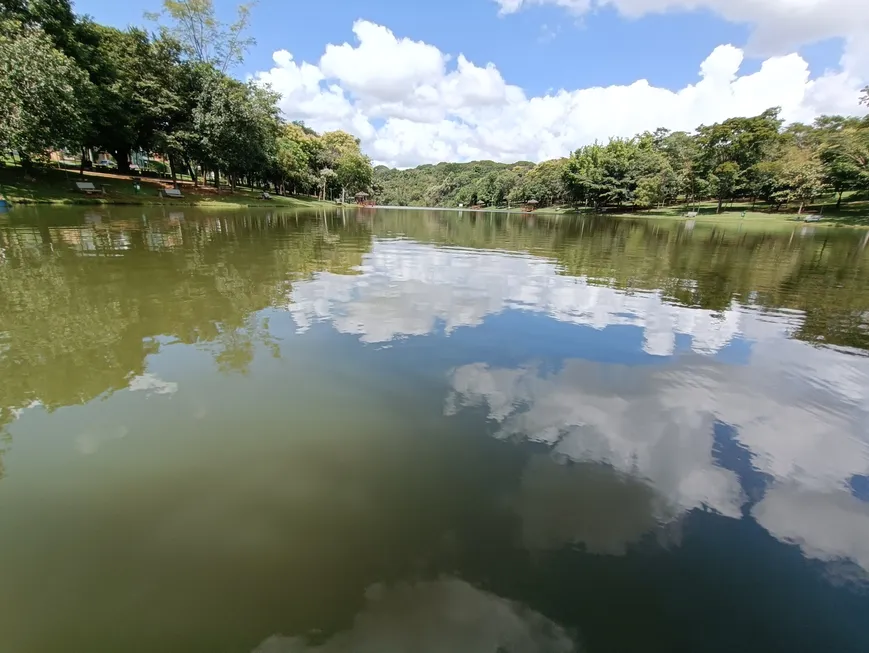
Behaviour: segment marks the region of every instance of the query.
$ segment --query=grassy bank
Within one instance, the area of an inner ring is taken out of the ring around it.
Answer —
[[[770,212],[753,210],[750,203],[741,204],[737,203],[725,207],[720,214],[716,212],[717,206],[715,202],[702,203],[691,209],[699,212],[694,222],[702,223],[734,225],[738,223],[744,225],[771,228],[778,226],[792,226],[804,222],[807,216],[820,214],[822,218],[821,222],[808,224],[830,226],[869,227],[869,201],[854,199],[850,199],[837,210],[834,201],[828,204],[822,203],[806,207],[801,215],[794,210],[784,210],[777,212]],[[682,206],[671,207],[613,215],[637,219],[685,220],[686,208]]]
[[[334,203],[321,201],[305,196],[273,196],[273,200],[262,200],[260,190],[240,187],[233,193],[227,187],[218,191],[211,187],[195,187],[191,181],[179,181],[179,188],[184,196],[180,200],[159,197],[160,189],[172,187],[171,181],[148,178],[141,178],[138,192],[134,186],[133,177],[102,172],[86,172],[84,178],[80,178],[77,171],[58,169],[36,169],[27,177],[19,166],[5,166],[0,169],[0,197],[4,197],[14,205],[28,204],[141,205],[192,206],[219,208],[262,207],[280,206],[298,208],[333,207]],[[76,181],[89,182],[105,190],[105,195],[87,195],[75,189]]]
[[[793,208],[774,212],[753,209],[750,203],[742,203],[736,202],[723,208],[721,213],[717,213],[717,202],[704,202],[692,206],[690,210],[699,212],[696,218],[691,218],[697,223],[731,225],[738,224],[768,228],[787,226],[792,227],[796,224],[804,223],[806,216],[819,214],[823,216],[821,222],[809,223],[825,226],[869,227],[869,201],[855,194],[851,194],[838,210],[834,198],[805,207],[801,215]],[[636,219],[687,220],[685,216],[687,210],[683,204],[664,208],[631,212],[610,211],[594,215]],[[589,209],[574,209],[568,206],[545,207],[534,211],[533,215],[549,216],[566,215],[592,215]],[[522,213],[521,209],[503,209],[486,209],[495,212]]]

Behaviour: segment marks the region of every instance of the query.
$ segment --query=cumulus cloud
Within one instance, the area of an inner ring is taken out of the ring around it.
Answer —
[[[744,498],[735,474],[720,467],[714,457],[716,422],[733,426],[735,439],[751,454],[751,465],[774,484],[794,487],[810,496],[849,495],[850,480],[869,473],[869,362],[859,357],[850,357],[779,337],[755,341],[750,365],[733,366],[702,358],[686,358],[676,366],[651,368],[608,365],[569,359],[557,373],[547,373],[536,365],[501,369],[481,362],[460,367],[451,376],[452,391],[444,406],[447,415],[469,406],[486,407],[497,425],[496,438],[527,440],[548,445],[555,455],[582,462],[602,463],[622,473],[645,480],[674,508],[682,511],[704,506],[731,517],[739,517]]]
[[[713,413],[680,404],[673,405],[679,390],[703,378],[685,371],[681,377],[670,372],[569,360],[558,373],[547,377],[535,366],[517,369],[497,369],[481,363],[463,366],[454,371],[451,381],[454,393],[447,399],[446,412],[450,414],[462,407],[489,405],[491,418],[499,422],[497,437],[505,439],[525,439],[550,446],[554,454],[574,461],[603,464],[621,473],[647,482],[661,499],[657,517],[674,516],[695,508],[705,507],[730,517],[739,517],[743,498],[737,477],[730,471],[720,468],[713,459]],[[673,388],[675,397],[666,394],[664,388]]]
[[[437,581],[399,584],[394,586],[375,585],[366,592],[366,606],[356,617],[351,629],[333,636],[321,645],[309,645],[302,638],[274,636],[263,642],[253,653],[380,653],[386,651],[424,651],[428,653],[519,651],[531,653],[569,653],[576,650],[575,644],[563,629],[542,615],[520,604],[478,589],[464,581],[452,577]]]
[[[281,108],[289,119],[302,119],[318,130],[345,129],[362,139],[364,149],[378,162],[401,167],[447,160],[541,160],[563,156],[580,145],[614,136],[626,136],[660,127],[684,130],[737,115],[755,115],[772,106],[782,106],[786,120],[810,120],[823,113],[858,113],[858,90],[869,77],[869,52],[864,39],[850,39],[840,69],[813,78],[805,60],[786,44],[801,43],[828,35],[848,35],[862,28],[863,19],[845,20],[841,16],[869,14],[844,7],[833,21],[822,12],[786,11],[790,0],[762,3],[736,2],[748,17],[748,6],[755,7],[757,16],[782,17],[783,24],[796,21],[791,38],[772,50],[756,74],[739,75],[745,51],[730,44],[717,47],[698,67],[698,81],[677,90],[656,87],[641,79],[629,85],[560,90],[531,98],[521,88],[506,81],[494,63],[474,63],[460,53],[455,56],[442,52],[436,46],[396,35],[384,26],[360,19],[353,25],[355,43],[328,44],[318,63],[297,62],[289,52],[278,51],[272,69],[257,73],[254,78],[281,93]],[[700,7],[702,2],[622,1],[617,7],[628,15]],[[582,12],[603,4],[572,0],[554,0],[556,4]],[[750,21],[757,26],[756,42],[767,42],[763,26],[780,24],[770,17]],[[502,0],[502,12],[515,12],[530,3],[526,0]],[[735,10],[720,10],[730,20],[749,20]],[[818,36],[810,38],[800,31],[801,25],[812,26]],[[802,0],[799,5],[823,5]],[[780,9],[762,8],[769,4]]]
[[[848,561],[859,566],[865,574],[869,574],[869,505],[846,493],[814,492],[792,485],[783,485],[770,490],[752,512],[759,523],[778,539],[799,546],[806,556],[826,562]]]
[[[735,307],[719,313],[668,304],[658,292],[626,294],[615,289],[593,284],[587,279],[559,275],[556,263],[536,256],[449,249],[400,240],[375,240],[356,276],[317,273],[313,279],[294,283],[288,307],[300,333],[318,321],[330,321],[339,332],[359,335],[363,342],[380,343],[407,336],[430,334],[441,323],[448,334],[458,328],[477,326],[488,316],[510,309],[546,314],[558,321],[602,329],[614,325],[634,325],[644,330],[644,349],[649,355],[668,356],[674,353],[677,334],[690,335],[695,352],[710,355],[718,352],[739,334],[740,314]]]
[[[166,381],[151,373],[147,373],[132,378],[129,383],[129,389],[131,392],[142,391],[149,394],[170,395],[178,392],[178,384],[175,382]]]
[[[522,525],[521,533],[523,546],[530,550],[557,550],[568,544],[583,544],[587,552],[604,555],[624,555],[631,544],[639,542],[647,533],[657,532],[662,543],[677,542],[680,534],[678,517],[654,489],[640,479],[618,473],[606,465],[592,464],[565,465],[548,455],[533,455],[523,470],[520,484],[512,503]]]
[[[628,18],[637,18],[650,14],[706,10],[730,22],[749,25],[754,29],[750,46],[754,50],[768,54],[776,54],[813,42],[835,37],[846,37],[869,32],[869,15],[862,0],[604,0],[494,0],[503,15],[515,13],[525,8],[546,5],[560,7],[578,15],[602,9],[611,9]]]

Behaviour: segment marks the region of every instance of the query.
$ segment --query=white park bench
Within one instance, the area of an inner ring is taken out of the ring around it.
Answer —
[[[823,218],[819,215],[815,214],[816,215],[811,215],[807,216],[804,220],[804,222],[810,223],[815,222],[821,222]]]
[[[265,200],[271,200],[273,199],[269,192],[262,192],[260,198],[260,199]]]
[[[105,194],[104,188],[97,188],[93,183],[89,182],[75,182],[76,188],[79,191],[88,194]]]
[[[176,188],[170,188],[168,189],[163,189],[159,192],[163,197],[170,198],[184,198],[180,190]]]
[[[695,218],[699,215],[697,211],[689,211],[684,214],[683,217],[690,218]]]

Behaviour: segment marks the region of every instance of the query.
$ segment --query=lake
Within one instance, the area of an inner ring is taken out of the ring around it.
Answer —
[[[869,651],[869,232],[797,225],[767,233],[745,226],[423,211],[236,212],[116,207],[15,210],[0,220],[0,653],[361,653],[726,652]]]

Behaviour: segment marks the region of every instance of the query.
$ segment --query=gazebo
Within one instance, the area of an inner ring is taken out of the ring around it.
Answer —
[[[531,199],[523,204],[522,208],[524,212],[533,212],[537,207],[539,203],[536,199]]]
[[[355,198],[357,205],[364,206],[372,206],[374,203],[374,201],[370,199],[370,195],[364,191],[356,194]]]

